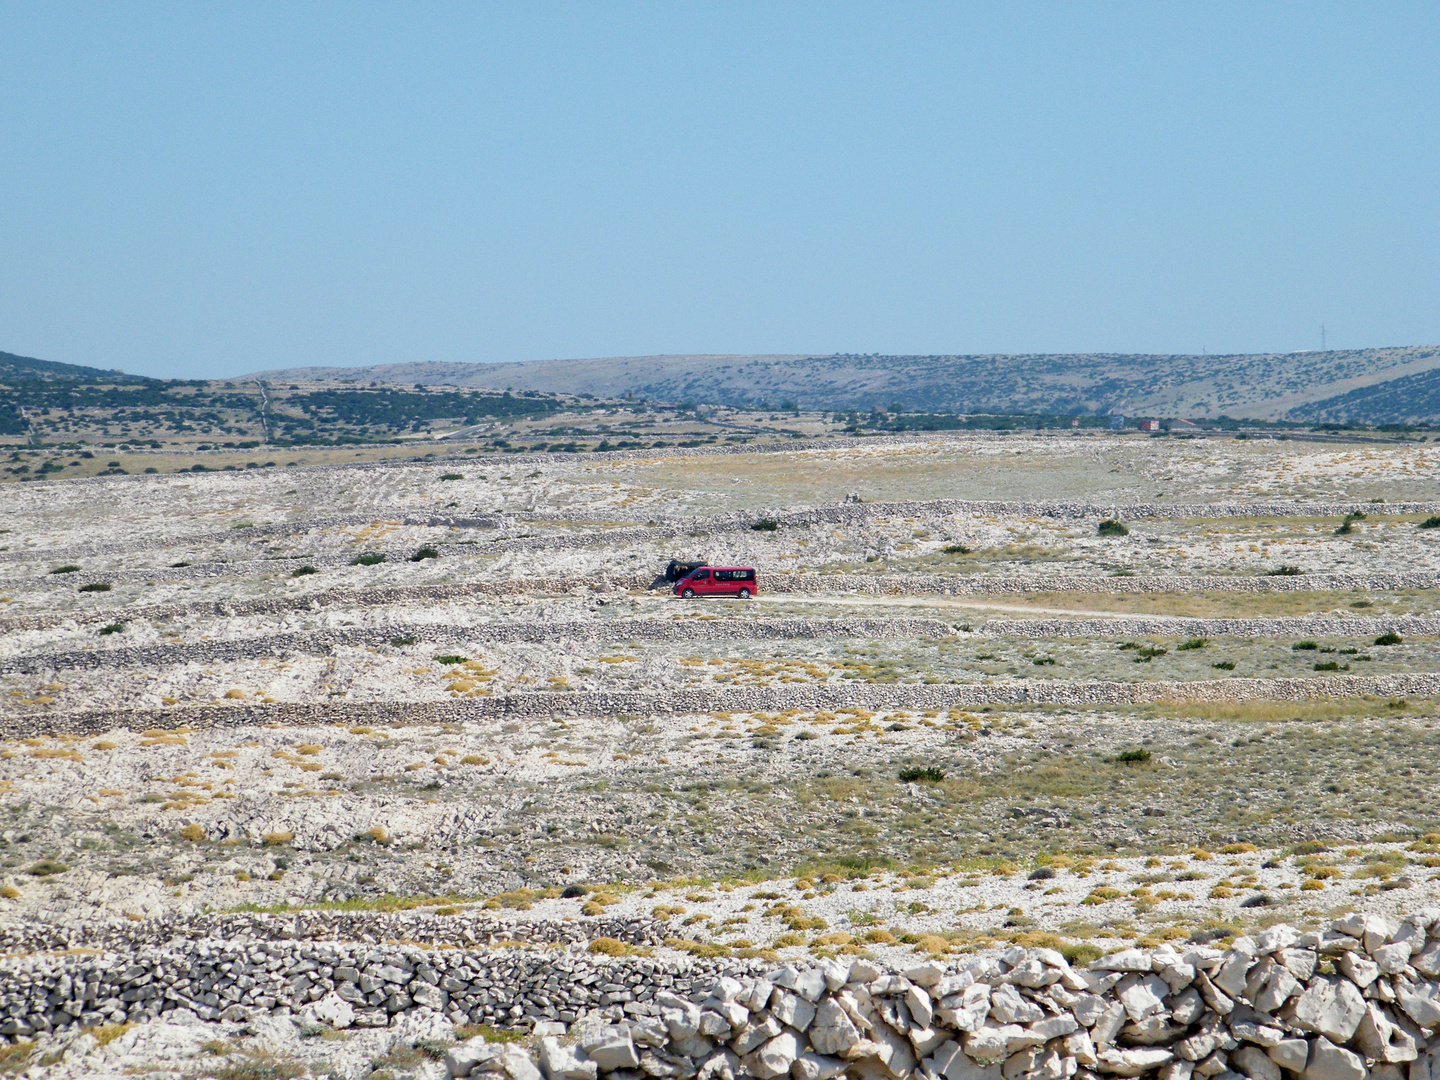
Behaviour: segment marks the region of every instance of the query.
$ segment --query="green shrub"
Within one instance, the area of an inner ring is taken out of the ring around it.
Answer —
[[[1431,529],[1440,528],[1440,516],[1432,516],[1420,523],[1418,527],[1424,529]]]
[[[1377,646],[1391,646],[1401,644],[1403,640],[1401,636],[1394,632],[1390,631],[1376,638],[1373,644]]]
[[[1104,519],[1098,523],[1097,530],[1099,536],[1123,536],[1128,535],[1129,529],[1119,521],[1114,519]]]
[[[1319,671],[1330,671],[1349,670],[1349,665],[1347,664],[1342,667],[1337,661],[1324,661],[1314,663],[1314,670]]]
[[[1035,666],[1053,666],[1056,662],[1053,657],[1046,656],[1033,659],[1032,664]]]
[[[434,559],[439,557],[439,553],[436,549],[428,547],[422,547],[409,557],[409,561],[417,563],[427,559]]]
[[[98,633],[102,636],[110,635],[121,632],[126,628],[124,622],[115,622],[99,629]]]
[[[39,861],[27,868],[25,872],[35,877],[43,877],[61,874],[67,872],[69,867],[55,860],[46,858]]]
[[[1148,763],[1152,757],[1151,751],[1144,749],[1129,749],[1121,752],[1113,759],[1116,763],[1129,764],[1141,764]]]
[[[944,780],[944,772],[939,768],[932,766],[913,766],[900,769],[898,775],[899,781],[907,783],[938,783]]]
[[[386,554],[379,552],[366,552],[357,556],[352,560],[350,565],[369,566],[386,562]]]
[[[92,582],[79,587],[78,591],[96,593],[112,591],[110,582]]]
[[[389,644],[394,647],[402,647],[412,645],[417,641],[413,635],[395,637],[388,640]]]
[[[1205,648],[1208,644],[1208,639],[1204,638],[1195,638],[1177,646],[1177,651],[1191,651]]]
[[[461,655],[447,654],[434,657],[435,662],[445,665],[453,665],[466,663],[469,659]]]
[[[1306,640],[1291,644],[1292,651],[1314,651],[1318,649],[1317,642]]]
[[[311,575],[318,573],[318,571],[315,567],[308,565],[302,565],[293,571],[291,577],[297,577]]]
[[[969,554],[971,550],[969,547],[963,544],[951,544],[946,546],[942,549],[944,554],[949,555],[962,555]]]
[[[1167,649],[1155,646],[1147,645],[1138,649],[1137,654],[1133,661],[1136,663],[1146,663],[1150,662],[1157,657],[1166,655],[1168,651]]]
[[[1287,565],[1283,565],[1278,568],[1264,572],[1263,576],[1299,576],[1305,572],[1297,566]]]
[[[1100,947],[1090,943],[1073,943],[1065,945],[1060,952],[1072,966],[1084,966],[1101,958],[1104,954]]]
[[[446,473],[438,478],[442,481],[452,481],[463,480],[464,476],[462,474],[454,473]]]
[[[772,518],[763,518],[750,525],[752,531],[775,532],[778,528],[778,522]]]
[[[75,565],[68,564],[54,568],[49,573],[59,575],[78,572],[81,568]]]
[[[1220,661],[1212,664],[1212,668],[1229,671],[1234,670],[1235,666],[1235,663],[1231,661]]]

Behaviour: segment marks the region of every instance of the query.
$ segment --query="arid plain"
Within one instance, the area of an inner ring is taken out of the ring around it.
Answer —
[[[900,436],[840,444],[794,441],[736,449],[553,455],[455,454],[447,459],[80,480],[8,486],[0,499],[0,677],[9,737],[0,752],[0,920],[15,940],[56,932],[76,947],[113,927],[259,911],[396,912],[574,925],[587,941],[617,918],[663,923],[652,954],[709,958],[942,957],[1044,942],[1085,957],[1131,944],[1240,933],[1279,921],[1314,927],[1339,910],[1410,911],[1440,900],[1440,554],[1439,447],[1424,443],[1084,435]],[[656,577],[672,556],[759,568],[760,596],[749,600],[678,600]]]

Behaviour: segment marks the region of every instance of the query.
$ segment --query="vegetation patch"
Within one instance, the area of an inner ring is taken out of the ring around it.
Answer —
[[[900,769],[898,779],[905,783],[926,783],[933,784],[942,782],[945,777],[943,770],[934,766],[913,766]]]

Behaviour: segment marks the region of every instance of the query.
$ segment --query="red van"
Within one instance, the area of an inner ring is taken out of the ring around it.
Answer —
[[[694,570],[677,582],[673,588],[674,595],[690,598],[697,596],[731,596],[745,599],[757,592],[756,571],[752,568],[724,567],[712,567],[706,566]]]

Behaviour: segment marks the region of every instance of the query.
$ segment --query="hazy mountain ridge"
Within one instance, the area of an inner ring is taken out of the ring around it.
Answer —
[[[1115,412],[1133,415],[1392,422],[1402,413],[1412,422],[1440,419],[1440,347],[1401,347],[1342,351],[1222,355],[1044,354],[952,356],[816,355],[683,355],[540,361],[509,364],[416,363],[357,368],[296,368],[260,373],[271,380],[398,383],[523,390],[729,405],[797,403],[805,408],[870,410],[899,404],[909,411],[1030,413]]]
[[[10,383],[18,381],[55,381],[59,380],[115,383],[120,382],[129,383],[143,381],[143,377],[133,376],[117,371],[45,360],[0,351],[0,383]]]

